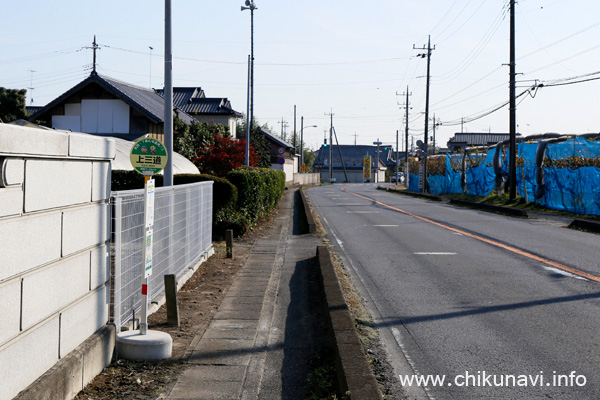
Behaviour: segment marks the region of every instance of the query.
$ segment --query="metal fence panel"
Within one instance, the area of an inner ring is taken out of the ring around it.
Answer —
[[[155,192],[155,209],[153,233],[153,256],[152,275],[149,280],[149,296],[152,300],[164,291],[164,274],[174,274],[178,277],[196,264],[202,256],[208,253],[212,246],[212,219],[213,181],[158,188]],[[141,290],[143,269],[144,221],[144,189],[116,192],[111,193],[112,219],[112,265],[112,309],[113,321],[118,329],[141,310]]]

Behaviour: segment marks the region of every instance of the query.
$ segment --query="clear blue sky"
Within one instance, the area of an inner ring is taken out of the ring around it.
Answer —
[[[297,131],[303,115],[306,125],[319,125],[305,130],[305,141],[315,149],[322,143],[331,110],[340,143],[370,144],[378,138],[385,143],[395,143],[396,130],[404,131],[403,93],[409,88],[410,96],[409,120],[411,137],[422,140],[424,125],[426,59],[417,57],[430,34],[432,46],[430,116],[438,118],[437,142],[443,144],[461,128],[460,121],[482,115],[507,101],[509,48],[508,0],[452,0],[306,1],[255,0],[255,116],[261,124],[267,123],[276,134],[281,132],[281,120],[288,122],[287,133],[293,130],[293,108],[297,106]],[[0,86],[11,88],[34,88],[27,98],[43,106],[85,78],[91,70],[92,54],[90,47],[94,33],[100,46],[97,63],[99,73],[142,86],[163,87],[164,21],[164,1],[152,0],[101,1],[75,0],[48,1],[32,0],[5,2],[0,30]],[[237,111],[246,112],[247,58],[250,51],[250,12],[239,10],[244,0],[196,1],[173,1],[174,85],[203,87],[208,97],[228,97]],[[600,3],[588,0],[520,0],[516,8],[518,94],[534,84],[536,79],[546,84],[571,83],[566,77],[598,78],[600,69]],[[545,87],[519,98],[517,117],[519,131],[525,135],[548,132],[581,133],[600,131],[599,99],[600,81],[592,80],[582,83]],[[508,111],[507,107],[464,125],[467,132],[508,132]]]

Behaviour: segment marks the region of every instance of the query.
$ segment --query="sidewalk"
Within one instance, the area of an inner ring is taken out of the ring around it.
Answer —
[[[305,383],[308,375],[310,358],[324,346],[322,335],[325,329],[316,268],[316,248],[322,241],[313,235],[300,234],[300,225],[297,188],[286,191],[274,227],[255,243],[243,268],[237,275],[204,335],[195,337],[188,351],[188,368],[184,371],[171,391],[160,398],[169,400],[212,399],[293,399],[304,398]]]

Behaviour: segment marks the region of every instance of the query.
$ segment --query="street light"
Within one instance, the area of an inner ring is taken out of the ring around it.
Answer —
[[[253,1],[247,0],[245,2],[245,6],[241,6],[241,11],[248,10],[248,8],[251,12],[251,51],[249,63],[249,70],[248,89],[249,95],[248,106],[249,112],[247,112],[246,137],[246,166],[249,166],[249,151],[250,133],[252,128],[253,120],[253,73],[254,69],[253,40],[253,18],[254,10],[257,9]]]
[[[304,165],[303,152],[303,130],[306,128],[313,128],[317,127],[317,125],[313,125],[305,127],[303,125],[303,115],[301,118],[301,127],[300,131],[301,135],[300,146],[300,158],[299,169],[301,170],[302,165]]]

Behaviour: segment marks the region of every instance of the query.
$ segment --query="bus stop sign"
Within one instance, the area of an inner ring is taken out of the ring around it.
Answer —
[[[152,176],[162,171],[166,165],[168,156],[165,146],[161,142],[156,139],[150,138],[142,138],[133,144],[130,154],[130,160],[133,168],[141,174],[147,176]]]

